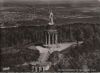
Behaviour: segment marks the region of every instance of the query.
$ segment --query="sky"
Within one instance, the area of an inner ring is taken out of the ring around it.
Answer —
[[[25,2],[25,1],[28,2],[77,2],[75,3],[80,2],[93,2],[97,1],[100,2],[100,0],[0,0],[0,2],[6,2],[9,1],[7,2],[12,1],[22,2],[20,1]]]

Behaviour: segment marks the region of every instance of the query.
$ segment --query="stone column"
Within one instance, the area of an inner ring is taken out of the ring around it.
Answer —
[[[52,44],[54,44],[54,32],[52,35]]]
[[[47,39],[48,34],[46,34],[46,46],[48,43],[48,39],[47,41],[48,37]]]
[[[56,32],[55,37],[55,44],[59,43],[58,42],[58,36]]]
[[[51,42],[50,37],[50,33],[48,31],[48,44],[49,46]]]

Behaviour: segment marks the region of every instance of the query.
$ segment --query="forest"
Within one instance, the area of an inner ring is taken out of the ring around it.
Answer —
[[[96,69],[98,72],[100,69],[99,70],[100,56],[100,24],[81,23],[80,23],[72,23],[74,24],[70,24],[55,26],[57,31],[58,31],[58,41],[59,43],[70,42],[77,42],[77,46],[73,46],[66,50],[60,52],[61,55],[62,53],[63,55],[63,60],[60,60],[59,58],[59,56],[57,60],[55,57],[55,60],[52,60],[53,57],[51,57],[50,56],[50,61],[56,62],[56,60],[60,61],[59,62],[55,65],[53,67],[53,71],[54,71],[60,68],[60,69],[67,68],[75,68],[73,69],[81,68],[82,70],[84,63],[90,69]],[[37,50],[32,51],[26,48],[23,47],[26,45],[32,43],[35,45],[36,44],[45,44],[45,35],[44,31],[47,31],[46,26],[21,26],[14,28],[10,28],[0,29],[1,38],[0,39],[1,54],[2,60],[2,66],[12,66],[18,64],[20,64],[27,61],[29,62],[30,61],[37,60],[39,56],[39,52]],[[80,45],[78,45],[79,40],[80,41],[83,41],[84,43]],[[55,56],[57,56],[60,54],[58,53],[57,53],[58,55],[55,55],[56,53],[54,53],[54,57]],[[8,58],[9,58],[9,60],[5,60]],[[34,57],[34,58],[31,57],[35,56]],[[52,54],[50,55],[52,56]],[[20,54],[20,58],[19,56]],[[10,48],[11,47],[13,48]]]
[[[69,72],[69,71],[73,72],[71,71],[81,71],[81,72],[85,69],[87,69],[87,71],[92,72],[99,72],[100,70],[100,25],[98,24],[88,24],[84,25],[86,24],[82,25],[83,24],[79,25],[78,26],[77,28],[77,24],[74,30],[75,35],[74,38],[76,38],[76,42],[77,42],[76,46],[72,46],[60,52],[53,52],[49,58],[48,61],[53,62],[51,63],[56,63],[54,66],[53,64],[50,70],[51,71],[59,71],[59,70],[63,72],[64,69]],[[84,42],[80,45],[77,43],[80,41],[80,37],[82,42],[83,41]],[[84,35],[80,35],[80,30],[84,32],[82,34]],[[59,57],[60,53],[63,56]],[[71,70],[66,70],[66,69],[70,69]]]

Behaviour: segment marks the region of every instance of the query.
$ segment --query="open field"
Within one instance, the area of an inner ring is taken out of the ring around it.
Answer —
[[[84,4],[77,4],[77,5],[66,3],[68,4],[51,4],[49,7],[48,4],[33,4],[35,3],[31,4],[25,3],[26,4],[18,3],[7,3],[5,2],[2,7],[0,11],[1,11],[0,14],[0,21],[2,22],[13,21],[13,22],[17,21],[26,20],[30,20],[34,19],[34,12],[38,18],[39,18],[43,17],[48,19],[49,13],[49,9],[53,9],[52,10],[55,16],[55,20],[59,20],[61,21],[65,20],[66,21],[60,23],[64,23],[67,22],[65,23],[78,22],[85,22],[96,23],[100,23],[99,18],[100,20],[100,5],[98,4],[89,4],[91,5],[86,4],[82,3]],[[56,21],[56,23],[59,23],[59,21]]]

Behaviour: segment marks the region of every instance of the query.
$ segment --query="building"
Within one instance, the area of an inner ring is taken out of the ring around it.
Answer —
[[[52,11],[51,10],[49,18],[49,22],[45,31],[45,46],[50,46],[55,44],[56,46],[58,42],[58,33],[55,25],[54,24],[54,15]]]

